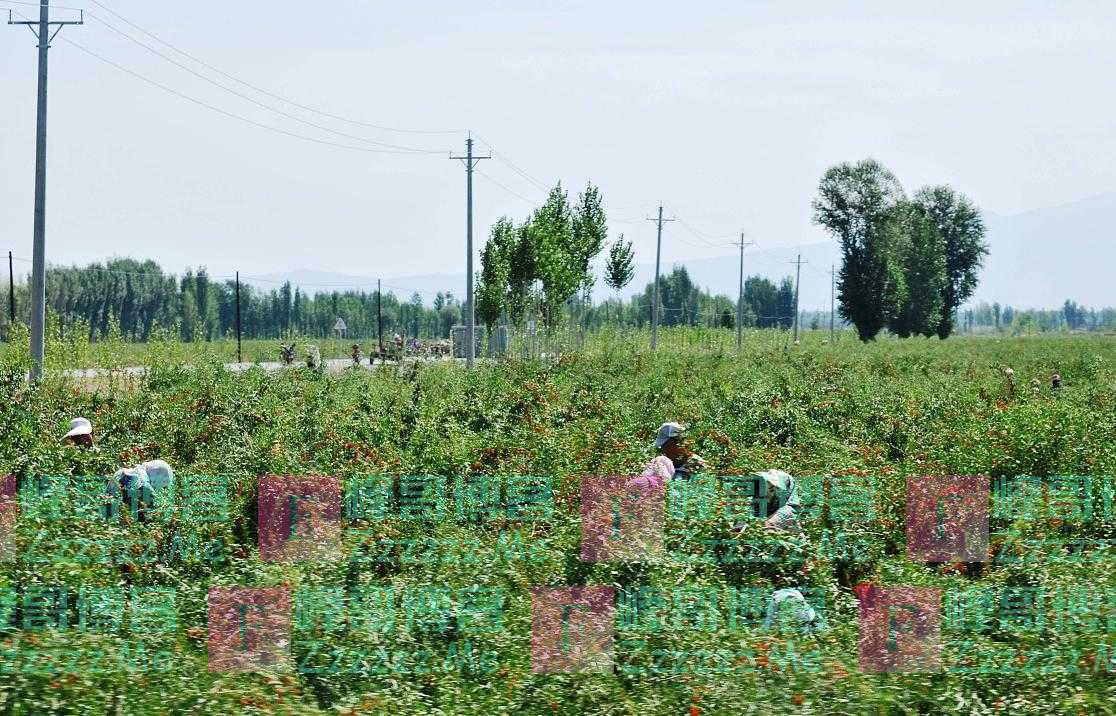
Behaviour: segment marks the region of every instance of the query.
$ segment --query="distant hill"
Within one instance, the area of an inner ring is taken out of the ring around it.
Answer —
[[[1116,262],[1116,193],[1110,193],[1058,206],[1005,217],[987,216],[990,252],[975,299],[1023,307],[1058,307],[1068,298],[1088,306],[1116,306],[1116,282],[1112,279]]]
[[[1116,225],[1116,192],[1011,216],[986,215],[990,251],[974,301],[984,300],[1024,308],[1051,308],[1060,306],[1067,298],[1091,307],[1116,306],[1116,283],[1111,275],[1116,262]],[[749,251],[745,253],[745,275],[763,275],[775,281],[794,274],[793,260],[801,252],[803,262],[800,304],[804,310],[829,308],[829,266],[840,262],[835,240],[801,246]],[[372,278],[306,269],[246,279],[265,288],[287,280],[312,292],[352,288],[375,291],[376,280]],[[735,295],[738,279],[738,254],[683,262],[696,284],[718,293]],[[417,290],[428,303],[438,291],[451,290],[458,298],[465,295],[464,275],[440,273],[384,278],[384,290],[407,297]],[[622,294],[626,297],[641,291],[653,279],[654,262],[638,262],[634,280]],[[608,289],[599,284],[593,298],[600,300],[608,295]],[[669,272],[677,262],[663,264],[662,271]]]

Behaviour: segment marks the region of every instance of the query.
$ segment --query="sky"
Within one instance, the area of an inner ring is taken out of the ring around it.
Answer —
[[[873,156],[893,170],[909,191],[930,183],[950,183],[991,214],[1008,215],[1116,190],[1116,136],[1111,123],[1116,104],[1116,2],[825,2],[495,1],[413,3],[345,0],[328,3],[99,0],[60,0],[53,17],[68,20],[85,8],[85,25],[65,28],[50,49],[47,256],[50,263],[83,263],[117,255],[154,259],[173,272],[204,265],[216,277],[307,269],[389,277],[463,270],[465,255],[465,171],[449,154],[463,152],[467,130],[491,159],[480,161],[474,187],[476,252],[496,219],[504,214],[521,221],[558,180],[574,194],[590,181],[602,189],[612,233],[634,241],[638,262],[654,260],[656,206],[665,205],[664,264],[736,254],[728,244],[742,233],[765,249],[826,240],[811,220],[810,202],[825,168]],[[0,35],[0,249],[30,259],[32,239],[36,62],[35,38],[23,27],[3,26]],[[0,0],[0,8],[36,16],[36,6]],[[384,144],[407,148],[403,153],[380,153]]]

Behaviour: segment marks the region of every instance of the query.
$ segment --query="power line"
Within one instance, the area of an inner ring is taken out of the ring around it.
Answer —
[[[687,222],[679,218],[679,223],[697,238],[709,247],[718,248],[725,246],[735,246],[735,243],[730,243],[724,244],[714,242],[721,237],[711,237],[707,234],[698,230]]]
[[[223,109],[174,89],[102,56],[83,46],[63,36],[64,41],[90,56],[123,72],[173,95],[227,117],[235,119],[258,128],[301,140],[332,147],[369,153],[405,155],[415,155],[419,152],[407,150],[381,149],[350,145],[301,134],[259,122]]]
[[[474,169],[476,173],[482,176],[495,185],[515,197],[531,205],[536,205],[538,202],[528,198],[514,191],[489,175],[478,169]]]
[[[250,103],[279,115],[313,128],[348,139],[388,148],[412,152],[437,154],[448,153],[444,150],[434,150],[387,143],[339,131],[326,126],[307,120],[263,102],[218,82],[135,38],[93,14],[87,14],[91,19],[173,65],[214,86]]]
[[[298,108],[321,116],[355,125],[390,132],[416,134],[457,134],[460,130],[425,130],[397,128],[374,124],[323,111],[300,103],[280,95],[271,92],[228,73],[206,62],[166,41],[122,16],[97,0],[89,0],[108,13],[136,30],[177,53],[218,74],[264,95],[291,105]]]
[[[488,141],[477,135],[477,139],[484,143],[491,153],[495,158],[508,166],[544,193],[549,191],[549,187],[520,168],[504,155],[496,150]]]
[[[0,3],[26,6],[41,7],[43,6],[38,2],[33,2],[25,0],[0,0]],[[59,5],[49,4],[45,6],[51,9],[78,11],[84,10],[82,8]]]

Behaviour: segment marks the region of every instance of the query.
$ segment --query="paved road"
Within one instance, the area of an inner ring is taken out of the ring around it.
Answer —
[[[63,376],[71,378],[95,378],[113,375],[123,375],[133,377],[145,376],[147,368],[140,366],[132,366],[113,369],[94,368],[88,369],[71,369],[62,371]],[[465,359],[405,357],[402,362],[376,360],[374,366],[364,361],[360,366],[362,370],[371,370],[382,365],[391,366],[409,365],[418,362],[426,362],[437,363],[454,361],[462,364]],[[258,363],[227,363],[223,365],[227,371],[239,373],[255,367],[271,372],[279,371],[287,366],[279,362],[262,362]],[[329,373],[338,374],[353,367],[351,358],[325,359],[325,364]],[[305,361],[295,361],[293,367],[305,367]]]

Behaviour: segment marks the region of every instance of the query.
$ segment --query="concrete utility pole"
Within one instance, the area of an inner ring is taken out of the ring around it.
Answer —
[[[831,263],[831,268],[830,272],[831,276],[831,306],[830,329],[830,342],[835,343],[835,267]]]
[[[237,355],[238,363],[242,363],[241,322],[241,295],[239,277],[239,273],[237,270],[235,282],[236,302],[236,313],[235,318],[236,322],[237,344]]]
[[[8,25],[26,25],[35,35],[38,40],[38,64],[36,164],[34,209],[34,235],[31,295],[31,380],[36,381],[41,377],[45,350],[45,212],[48,52],[51,42],[64,25],[83,24],[83,19],[78,21],[50,21],[48,0],[40,0],[40,15],[38,21],[12,21],[10,10]],[[52,27],[56,28],[52,35],[50,31]]]
[[[744,282],[744,263],[743,259],[745,246],[755,245],[753,241],[745,244],[744,239],[744,234],[742,231],[739,245],[740,251],[739,286],[736,326],[736,348],[739,353],[742,349],[742,327],[744,294],[743,290]]]
[[[14,281],[13,258],[12,252],[8,251],[9,267],[9,315],[10,319],[9,328],[9,332],[12,326],[14,326],[16,315],[14,289]]]
[[[383,353],[382,328],[382,314],[381,307],[382,297],[381,280],[377,279],[377,333],[379,354],[382,359]]]
[[[663,219],[663,208],[661,204],[659,205],[657,218],[648,218],[647,221],[657,221],[657,242],[655,272],[655,276],[653,285],[652,306],[652,321],[651,350],[654,351],[657,345],[657,336],[659,320],[659,304],[658,293],[660,270],[662,227],[664,222],[674,221],[674,219]]]
[[[466,323],[467,359],[467,367],[472,368],[475,362],[475,344],[474,327],[475,323],[473,275],[473,171],[478,161],[485,159],[490,159],[490,156],[473,156],[473,141],[469,135],[466,142],[466,153],[464,157],[451,155],[452,159],[462,160],[466,168],[467,178],[467,292],[465,316]]]
[[[796,274],[795,289],[794,308],[795,312],[793,326],[794,324],[794,341],[798,342],[799,324],[799,290],[801,265],[804,263],[801,259],[801,254],[798,254],[796,261]]]

